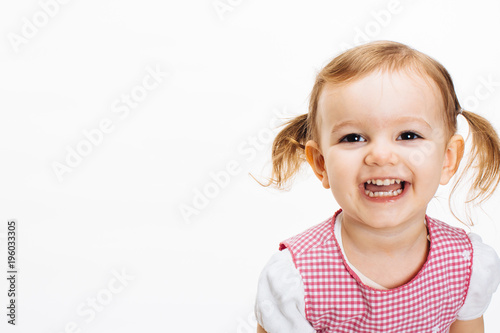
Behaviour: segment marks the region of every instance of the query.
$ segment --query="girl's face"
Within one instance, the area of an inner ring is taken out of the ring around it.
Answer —
[[[400,72],[385,73],[375,72],[363,78],[343,86],[326,85],[323,89],[318,106],[319,142],[309,141],[306,145],[306,157],[325,188],[330,188],[338,204],[343,208],[344,216],[375,228],[393,227],[404,222],[423,221],[427,206],[440,184],[446,184],[457,170],[463,151],[463,139],[458,134],[448,138],[443,118],[443,104],[439,90],[434,84],[424,81],[421,77]]]

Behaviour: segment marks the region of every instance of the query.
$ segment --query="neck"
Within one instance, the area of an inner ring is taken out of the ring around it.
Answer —
[[[411,251],[427,242],[427,229],[424,223],[425,219],[425,215],[397,225],[398,226],[387,228],[373,228],[363,223],[359,223],[354,219],[342,212],[342,239],[344,247],[352,251],[368,256],[372,255],[377,256],[381,254],[388,255],[392,257],[400,256],[404,256]]]

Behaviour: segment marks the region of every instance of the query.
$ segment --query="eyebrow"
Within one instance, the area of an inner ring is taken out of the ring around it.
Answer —
[[[432,128],[428,122],[421,118],[409,116],[402,116],[404,117],[399,117],[390,122],[393,124],[398,124],[408,122],[414,122],[419,123],[429,129],[433,129]],[[360,121],[351,120],[347,120],[338,123],[334,125],[330,133],[334,133],[344,127],[350,126],[354,126],[359,125]]]

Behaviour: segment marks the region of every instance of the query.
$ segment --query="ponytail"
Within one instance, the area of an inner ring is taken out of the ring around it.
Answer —
[[[299,170],[302,164],[305,160],[305,144],[309,137],[308,114],[304,114],[294,118],[283,124],[284,128],[280,131],[273,142],[272,149],[272,174],[266,185],[259,182],[262,186],[266,186],[272,185],[279,189],[285,189],[293,177]]]
[[[474,178],[470,190],[467,195],[466,204],[475,203],[480,204],[492,196],[500,181],[500,140],[497,133],[489,121],[473,112],[462,110],[462,114],[469,124],[469,135],[472,135],[472,146],[468,160],[463,170],[451,191],[450,197],[454,193],[460,180],[464,177],[465,172],[470,169],[474,169]]]

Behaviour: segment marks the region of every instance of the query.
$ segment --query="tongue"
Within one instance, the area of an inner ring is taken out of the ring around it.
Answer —
[[[387,185],[383,185],[379,186],[374,184],[366,184],[365,182],[365,189],[366,189],[372,192],[383,192],[394,191],[402,188],[401,184],[393,183],[395,184]]]

